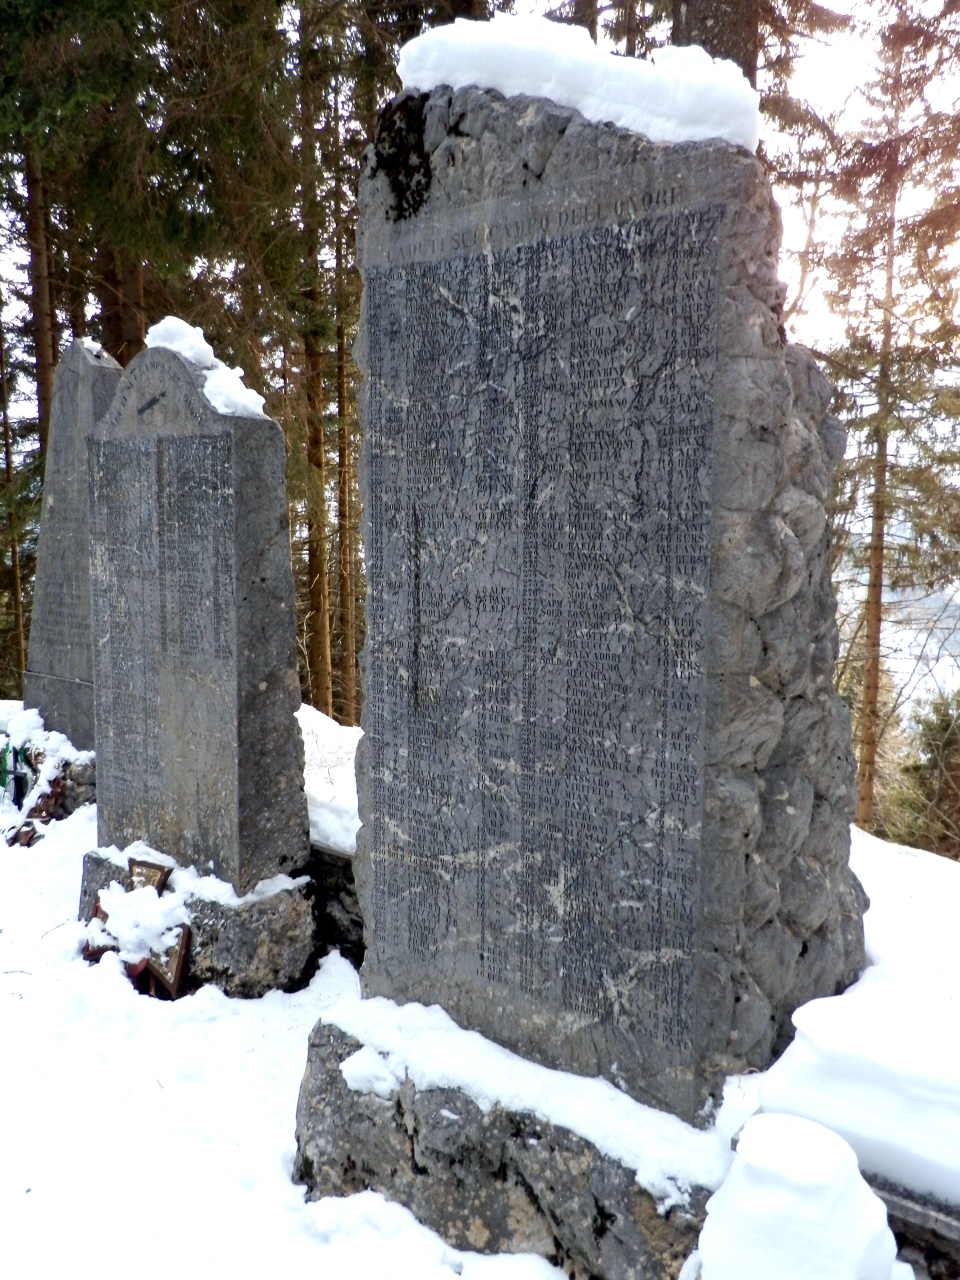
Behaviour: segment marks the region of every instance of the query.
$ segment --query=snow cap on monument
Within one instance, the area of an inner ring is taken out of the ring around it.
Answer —
[[[755,151],[759,140],[759,95],[733,62],[712,57],[698,46],[668,46],[653,51],[648,59],[616,57],[595,45],[586,28],[535,17],[496,14],[491,22],[463,19],[429,30],[406,44],[399,55],[398,72],[404,89],[428,92],[444,84],[458,90],[470,85],[498,91],[506,96],[523,95],[543,98],[577,110],[588,119],[600,123],[608,121],[659,142],[674,143],[719,138]]]
[[[239,367],[231,368],[218,358],[199,327],[191,326],[180,318],[169,315],[148,330],[145,340],[147,348],[165,348],[176,352],[203,371],[203,392],[210,404],[223,415],[263,416],[264,396],[243,385],[244,371]]]

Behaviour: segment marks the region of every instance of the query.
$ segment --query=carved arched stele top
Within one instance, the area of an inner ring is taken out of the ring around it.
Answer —
[[[285,489],[285,451],[281,429],[271,420],[220,414],[203,394],[204,372],[173,351],[154,347],[136,358],[124,373],[113,406],[91,435],[89,464],[97,722],[99,841],[123,846],[139,838],[203,871],[214,870],[244,894],[261,879],[304,865],[308,849],[301,744],[293,713],[299,703],[293,587]]]

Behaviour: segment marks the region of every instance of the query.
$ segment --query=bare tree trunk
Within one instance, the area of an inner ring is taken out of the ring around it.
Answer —
[[[308,429],[308,461],[313,469],[315,481],[314,492],[308,496],[308,562],[310,609],[308,628],[308,664],[314,705],[329,716],[333,716],[329,575],[327,540],[326,489],[327,483],[323,407],[323,353],[315,335],[307,334],[304,339]]]
[[[135,260],[125,260],[121,271],[122,353],[117,359],[125,368],[145,347],[144,287],[142,262],[139,258]]]
[[[884,313],[878,379],[878,418],[874,435],[874,455],[872,468],[871,533],[868,582],[865,609],[865,640],[866,656],[859,719],[859,740],[857,826],[872,832],[874,824],[874,797],[879,729],[879,699],[883,592],[885,571],[884,561],[888,462],[887,435],[891,405],[892,312],[895,257],[896,205],[895,185],[891,184],[886,251]]]
[[[756,86],[759,45],[759,0],[673,0],[673,16],[672,43],[676,45],[700,45],[712,56],[731,60],[739,66],[752,86]]]
[[[625,56],[636,57],[637,51],[637,33],[638,23],[637,6],[638,0],[625,0]]]
[[[338,432],[338,541],[339,563],[339,616],[341,647],[341,722],[352,726],[357,720],[356,633],[352,504],[352,475],[350,435],[347,411],[346,366],[347,361],[344,316],[344,238],[342,222],[343,206],[339,96],[339,83],[334,86],[334,128],[336,152],[334,160],[335,283],[337,353],[336,357]]]
[[[56,353],[53,338],[50,279],[43,183],[39,162],[32,152],[27,152],[25,159],[25,170],[27,194],[27,234],[29,253],[29,269],[34,337],[40,452],[45,455],[53,391],[53,379]]]
[[[13,496],[14,481],[13,474],[12,439],[9,412],[5,335],[0,319],[0,410],[2,418],[5,458],[5,470],[8,495],[8,530],[11,549],[11,559],[13,582],[13,596],[18,668],[18,693],[22,699],[24,675],[26,664],[26,649],[23,610],[23,601],[19,551]]]
[[[865,605],[866,657],[859,717],[859,743],[857,825],[868,831],[873,830],[874,794],[878,740],[880,667],[886,506],[887,455],[886,424],[878,424],[873,465],[873,481],[871,535],[867,596]]]
[[[307,452],[315,483],[308,494],[308,561],[310,612],[308,623],[307,658],[314,706],[331,717],[333,713],[329,583],[326,504],[326,446],[324,428],[323,348],[318,317],[321,306],[319,248],[320,212],[316,181],[316,121],[314,103],[312,36],[305,5],[300,9],[299,40],[301,106],[302,188],[305,263],[311,279],[302,296],[306,305],[302,334],[305,359],[305,386],[307,406]]]
[[[67,306],[72,340],[77,340],[87,335],[87,325],[85,305],[86,301],[85,282],[82,270],[76,269],[75,264],[71,261],[70,276],[68,283]]]
[[[100,307],[100,315],[103,346],[112,357],[123,365],[124,333],[122,287],[115,254],[112,248],[101,245],[97,252],[97,266],[96,291]]]
[[[56,365],[61,342],[62,330],[57,304],[58,287],[55,245],[48,204],[45,198],[44,203],[44,226],[48,265],[48,280],[50,299],[51,335],[51,347]]]
[[[596,44],[598,29],[598,0],[574,0],[573,13],[573,24],[586,27],[590,33],[592,39]]]
[[[897,186],[900,163],[900,146],[891,148],[886,177],[886,231],[883,315],[877,386],[877,419],[874,437],[873,481],[871,535],[866,606],[866,657],[859,717],[859,739],[857,825],[871,832],[874,826],[874,798],[879,730],[879,693],[881,662],[881,644],[888,461],[887,438],[892,407],[891,370],[893,343],[894,276],[896,253],[897,205]],[[894,110],[891,134],[896,138],[899,133],[902,51],[894,82]]]
[[[87,282],[90,265],[87,255],[81,247],[81,238],[76,223],[76,211],[69,203],[67,207],[66,248],[67,266],[65,296],[65,303],[72,339],[77,340],[85,336],[87,332],[86,310]]]
[[[103,347],[125,368],[145,347],[144,275],[142,259],[124,258],[120,263],[120,256],[110,246],[100,246],[97,256],[97,275],[96,290],[99,302]]]

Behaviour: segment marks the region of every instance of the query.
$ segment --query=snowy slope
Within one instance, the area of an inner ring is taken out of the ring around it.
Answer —
[[[171,1004],[137,996],[112,955],[91,968],[78,957],[84,928],[75,921],[82,855],[96,844],[95,809],[89,807],[46,829],[45,839],[31,848],[0,849],[0,1274],[91,1276],[132,1269],[138,1280],[167,1275],[187,1258],[195,1275],[260,1276],[278,1261],[351,1277],[545,1277],[555,1273],[539,1258],[481,1258],[452,1251],[405,1212],[372,1194],[308,1205],[291,1181],[295,1109],[309,1031],[320,1016],[354,1034],[367,1046],[343,1067],[349,1084],[389,1088],[408,1072],[418,1085],[459,1085],[486,1108],[499,1098],[510,1107],[533,1110],[575,1130],[636,1171],[638,1181],[667,1203],[681,1199],[688,1182],[720,1187],[731,1162],[728,1139],[757,1106],[816,1119],[850,1140],[864,1167],[951,1199],[960,1183],[960,1060],[956,1015],[960,866],[854,834],[853,862],[874,902],[866,921],[871,968],[849,993],[799,1010],[797,1042],[765,1076],[733,1080],[715,1128],[704,1132],[638,1104],[607,1084],[546,1070],[456,1026],[441,1010],[360,998],[357,977],[346,961],[331,956],[306,992],[231,1001],[211,987]],[[300,717],[327,787],[323,803],[356,826],[352,756],[358,734],[309,712]],[[791,1222],[798,1242],[816,1223],[814,1192],[787,1160],[767,1239],[782,1250]],[[727,1241],[762,1217],[750,1177],[740,1177],[740,1191],[717,1201]],[[727,1276],[704,1265],[703,1280]]]
[[[539,1258],[481,1258],[451,1250],[402,1209],[373,1194],[307,1205],[291,1180],[296,1102],[310,1030],[326,1006],[338,1002],[357,979],[345,963],[330,965],[307,990],[293,995],[273,993],[257,1001],[229,1000],[212,987],[172,1004],[138,996],[111,955],[91,968],[76,954],[82,929],[76,920],[82,852],[96,846],[96,811],[92,806],[49,828],[46,838],[32,848],[0,849],[0,1276],[97,1280],[112,1274],[159,1280],[183,1273],[206,1280],[249,1280],[275,1274],[409,1280],[543,1280],[557,1273]]]
[[[818,1121],[844,1136],[856,1151],[862,1168],[960,1205],[960,864],[925,852],[883,843],[854,828],[851,862],[872,900],[865,922],[869,967],[859,982],[842,996],[812,1002],[795,1013],[796,1040],[759,1082],[759,1097],[765,1110],[791,1112]]]

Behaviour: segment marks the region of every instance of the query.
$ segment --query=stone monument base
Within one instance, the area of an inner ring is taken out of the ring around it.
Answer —
[[[864,1177],[887,1207],[889,1224],[895,1235],[900,1252],[898,1256],[913,1265],[917,1280],[947,1280],[960,1275],[960,1206],[949,1204],[935,1197],[919,1193],[879,1176],[866,1173]]]
[[[709,1190],[692,1188],[688,1208],[676,1206],[661,1215],[653,1197],[636,1183],[633,1172],[576,1134],[533,1115],[493,1108],[486,1114],[462,1091],[447,1088],[417,1091],[410,1078],[389,1098],[350,1090],[339,1065],[362,1046],[336,1027],[319,1023],[312,1032],[298,1106],[295,1179],[308,1187],[308,1200],[372,1189],[402,1204],[455,1248],[485,1252],[531,1252],[544,1257],[571,1276],[604,1280],[674,1280],[697,1242]]]
[[[313,880],[317,950],[321,956],[336,950],[358,969],[362,964],[365,952],[363,932],[364,924],[358,900],[353,867],[353,858],[349,855],[312,845],[310,859],[301,872]]]
[[[229,905],[197,897],[188,897],[192,934],[185,990],[211,984],[219,987],[227,996],[256,998],[273,989],[294,990],[308,981],[317,960],[318,951],[311,890],[313,885],[306,884],[251,902]],[[133,885],[126,869],[93,851],[84,856],[79,912],[79,918],[88,923],[93,916],[98,893],[116,880],[129,890]]]

